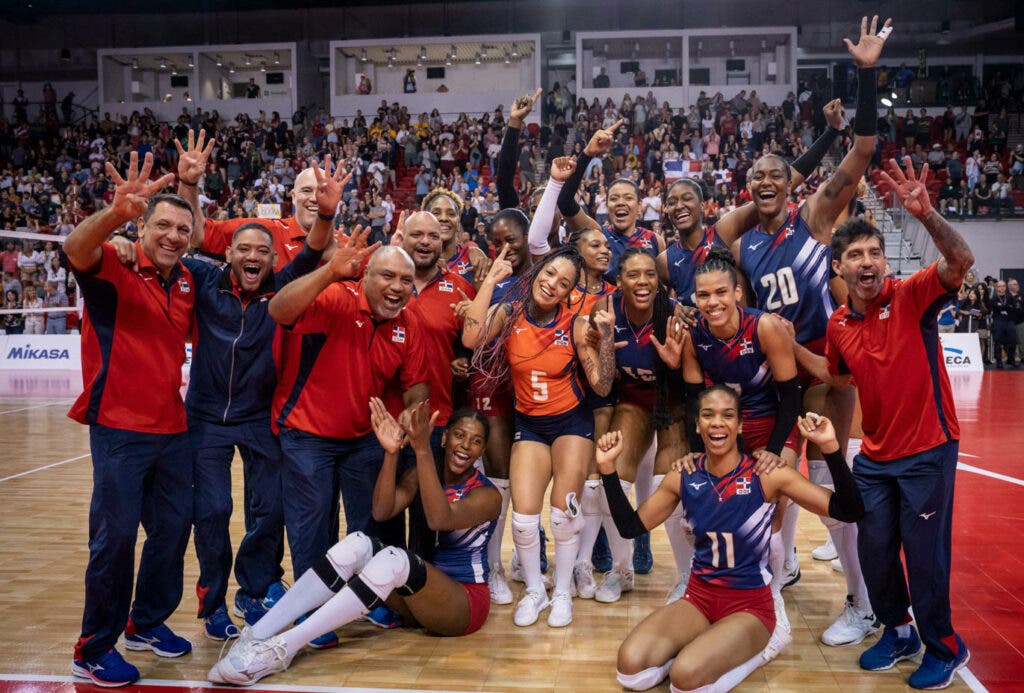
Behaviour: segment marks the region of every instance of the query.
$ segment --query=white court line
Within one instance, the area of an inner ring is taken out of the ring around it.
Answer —
[[[66,404],[75,401],[72,399],[61,399],[42,404],[10,410],[0,411],[0,415],[32,410],[52,406],[59,404]]]
[[[92,456],[90,452],[85,454],[46,465],[10,476],[0,478],[0,483],[22,477],[36,472],[41,471]]]
[[[958,462],[957,469],[974,473],[1024,487],[1024,480],[994,472],[962,462]]]
[[[963,667],[958,673],[962,681],[975,693],[988,693],[988,689],[980,681],[969,669],[968,667]]]
[[[247,686],[245,690],[282,691],[295,692],[300,693],[306,691],[313,693],[435,693],[419,689],[405,689],[321,686],[256,684],[251,686]],[[133,685],[147,685],[157,687],[176,687],[198,689],[223,689],[227,686],[201,681],[151,679],[142,678]],[[0,674],[0,681],[11,681],[69,683],[76,683],[85,685],[85,679],[68,676],[36,675]],[[461,693],[453,690],[448,693]]]

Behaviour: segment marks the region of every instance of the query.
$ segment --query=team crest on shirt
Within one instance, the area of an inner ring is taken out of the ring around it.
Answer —
[[[751,340],[743,339],[740,344],[740,349],[739,354],[742,355],[754,354],[754,349]]]
[[[555,337],[553,344],[556,346],[569,346],[569,340],[568,331],[559,329],[554,331]]]
[[[406,334],[404,329],[396,324],[393,328],[391,340],[396,343],[405,343]]]
[[[183,278],[178,280],[179,290],[183,293],[190,293],[191,290],[190,285],[186,279]]]
[[[459,274],[464,274],[470,271],[472,268],[470,264],[464,261],[459,261],[456,266],[456,269]]]
[[[735,481],[736,495],[749,495],[751,492],[751,483],[749,477],[740,477]]]
[[[879,320],[884,320],[890,318],[890,311],[891,305],[887,304],[882,307],[879,313]]]
[[[454,284],[450,281],[442,279],[439,283],[439,291],[444,292],[454,292]]]

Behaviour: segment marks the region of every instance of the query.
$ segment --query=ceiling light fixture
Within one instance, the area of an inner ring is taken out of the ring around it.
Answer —
[[[367,62],[367,51],[364,47],[361,52],[360,60],[364,63]]]
[[[274,65],[281,65],[280,56],[278,52],[274,52]]]
[[[217,67],[221,67],[223,66],[223,62],[222,58],[220,54],[216,54],[215,59],[216,65]]]

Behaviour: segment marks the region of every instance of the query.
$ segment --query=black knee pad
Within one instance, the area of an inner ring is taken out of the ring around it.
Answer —
[[[345,586],[346,582],[337,572],[334,566],[326,555],[317,559],[311,567],[314,572],[321,580],[332,592],[337,593]]]
[[[424,560],[418,555],[407,550],[404,550],[407,555],[409,563],[409,575],[405,584],[396,588],[396,591],[403,596],[410,596],[422,590],[426,583],[427,579],[427,569]]]

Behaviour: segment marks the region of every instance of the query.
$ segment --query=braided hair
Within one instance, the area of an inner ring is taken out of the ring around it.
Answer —
[[[698,265],[694,273],[696,283],[696,278],[704,274],[718,271],[725,272],[729,275],[734,288],[739,285],[739,281],[735,258],[729,250],[718,246],[715,246],[710,249],[702,263]]]
[[[441,187],[437,187],[430,191],[424,198],[421,204],[421,210],[428,211],[432,203],[437,199],[441,197],[447,197],[451,202],[456,210],[457,214],[461,215],[463,208],[463,202],[457,194],[447,188]]]

